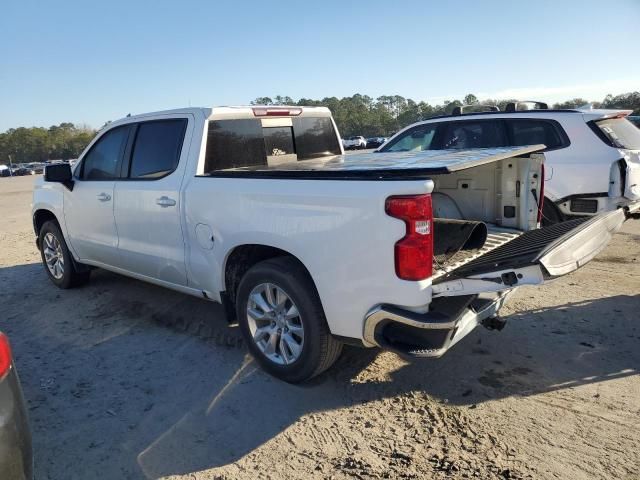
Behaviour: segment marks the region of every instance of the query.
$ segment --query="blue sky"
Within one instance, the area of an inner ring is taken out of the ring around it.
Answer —
[[[430,1],[227,1],[44,1],[5,1],[0,8],[0,131],[19,126],[49,126],[66,120],[96,127],[130,113],[186,106],[245,104],[259,96],[289,95],[295,99],[334,96],[395,94],[436,103],[474,93],[480,97],[535,99],[553,101],[580,96],[599,101],[606,94],[640,90],[640,0]]]

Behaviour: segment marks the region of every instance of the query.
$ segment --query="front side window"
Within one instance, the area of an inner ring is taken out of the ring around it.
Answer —
[[[135,179],[156,179],[167,175],[176,169],[179,162],[187,119],[171,119],[170,120],[150,121],[139,124],[133,148],[129,177]]]
[[[130,128],[129,126],[121,126],[113,129],[107,132],[96,142],[88,153],[84,158],[82,167],[81,178],[84,180],[111,180],[116,179],[119,175],[119,163],[128,139]]]
[[[599,121],[595,123],[597,127],[612,146],[619,148],[630,149],[635,150],[640,149],[640,129],[624,118],[613,118]]]
[[[381,149],[384,152],[397,152],[418,151],[431,150],[434,146],[434,138],[439,124],[425,124],[413,128],[405,132]]]
[[[489,148],[508,146],[508,140],[501,121],[468,121],[455,121],[448,123],[442,142],[442,149],[456,149]]]
[[[514,146],[522,146],[544,144],[549,149],[554,149],[566,145],[558,129],[561,128],[550,121],[531,119],[514,119],[512,120],[507,120],[507,125],[511,138],[511,144]]]

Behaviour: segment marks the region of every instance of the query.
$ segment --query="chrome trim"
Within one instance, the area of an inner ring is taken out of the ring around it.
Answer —
[[[496,315],[514,289],[497,293],[492,302],[481,310],[475,311],[468,307],[458,316],[445,322],[437,322],[419,321],[389,310],[383,305],[376,306],[365,316],[363,339],[365,346],[385,348],[377,342],[375,338],[376,329],[382,321],[395,322],[421,329],[446,330],[456,330],[454,334],[441,349],[425,350],[420,356],[423,357],[436,358],[441,356],[468,334],[483,320],[491,316]],[[407,314],[414,313],[407,310]]]

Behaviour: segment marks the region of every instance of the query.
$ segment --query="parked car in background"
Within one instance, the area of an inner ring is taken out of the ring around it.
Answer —
[[[377,148],[383,145],[388,139],[385,137],[371,137],[366,140],[366,148]]]
[[[631,115],[627,117],[629,121],[633,123],[636,126],[640,128],[640,116],[631,116]]]
[[[440,357],[483,321],[490,327],[503,324],[496,316],[511,292],[520,285],[538,285],[581,268],[603,249],[626,219],[626,211],[619,210],[539,230],[543,184],[544,145],[449,152],[367,153],[344,155],[330,111],[323,107],[253,107],[190,108],[132,116],[108,124],[86,148],[73,171],[68,164],[47,166],[44,177],[34,183],[32,214],[34,230],[46,275],[61,289],[88,282],[92,267],[100,267],[224,305],[229,321],[237,322],[251,353],[265,370],[288,382],[301,382],[329,368],[339,356],[344,343],[387,349],[412,358]]]
[[[410,125],[392,137],[379,151],[384,152],[413,152],[427,150],[483,148],[544,144],[546,157],[543,220],[544,224],[551,224],[579,216],[588,216],[622,207],[633,210],[640,208],[640,131],[626,118],[632,111],[583,109],[552,110],[540,102],[520,102],[508,104],[505,111],[494,111],[467,113],[459,106],[452,115],[437,117]],[[535,108],[527,109],[531,105]]]
[[[7,336],[0,331],[0,480],[25,480],[33,478],[33,464],[31,435],[29,426],[25,401],[17,372],[13,360],[11,350]]]
[[[29,173],[28,169],[20,165],[15,167],[11,170],[12,177],[13,176],[21,176],[28,175]]]
[[[11,169],[6,165],[0,165],[0,177],[7,177],[11,176]]]
[[[345,150],[356,149],[363,149],[367,148],[367,143],[366,139],[362,136],[350,136],[343,140],[342,142]]]
[[[31,175],[42,174],[44,170],[44,166],[42,163],[36,162],[31,162],[33,163],[26,164],[25,167],[27,171],[27,173]]]

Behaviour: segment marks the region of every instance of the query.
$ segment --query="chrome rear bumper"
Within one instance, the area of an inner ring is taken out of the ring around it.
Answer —
[[[448,297],[440,299],[440,303],[431,311],[424,313],[418,313],[390,305],[381,305],[371,310],[365,318],[363,339],[368,346],[377,346],[411,358],[436,358],[441,356],[468,334],[483,320],[496,315],[513,289],[484,296],[472,295],[461,297]]]

